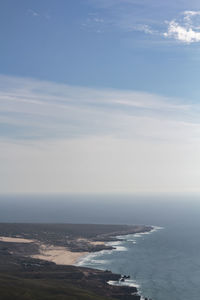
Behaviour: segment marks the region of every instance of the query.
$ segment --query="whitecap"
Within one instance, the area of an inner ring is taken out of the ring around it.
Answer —
[[[110,285],[121,286],[125,286],[136,287],[138,290],[140,287],[140,285],[135,281],[130,279],[126,279],[126,280],[122,282],[123,281],[108,281],[109,286]]]
[[[137,240],[132,239],[129,239],[126,241],[134,244],[138,243],[135,241]]]
[[[124,242],[122,241],[112,241],[114,242],[110,242],[106,243],[107,246],[111,246],[115,248],[114,249],[110,251],[127,251],[127,248],[123,246]]]
[[[110,242],[106,243],[106,245],[113,246],[118,246],[122,244],[124,242],[118,241],[112,241],[114,242]]]
[[[118,246],[114,249],[112,250],[115,251],[127,251],[128,249],[126,247],[122,246]]]
[[[134,234],[122,235],[116,236],[117,239],[124,241],[131,241],[135,243],[135,241],[136,243],[135,238],[139,238],[145,235],[148,235],[153,233],[159,230],[164,229],[164,227],[155,226],[151,225],[148,225],[152,227],[152,230],[146,232],[136,233],[135,234],[133,233]]]
[[[124,251],[128,251],[128,249],[124,246],[124,242],[131,242],[134,244],[138,243],[137,242],[137,238],[139,238],[143,236],[144,235],[150,234],[159,230],[164,229],[163,227],[149,225],[153,228],[151,231],[147,232],[132,234],[124,235],[120,236],[120,235],[115,237],[119,240],[105,243],[107,246],[111,246],[115,249],[109,250],[104,250],[97,252],[90,253],[85,256],[80,258],[76,264],[78,266],[83,266],[88,264],[90,265],[95,264],[93,265],[108,263],[110,262],[103,260],[98,260],[98,257],[104,255],[104,254],[108,255],[113,253],[113,251],[117,251],[121,252]]]
[[[103,264],[107,264],[110,262],[106,260],[98,260],[98,257],[102,256],[104,254],[110,254],[114,251],[112,250],[103,250],[98,252],[93,252],[86,255],[82,257],[77,261],[75,265],[78,266],[84,266],[89,264],[90,265]]]
[[[142,232],[141,234],[137,233],[133,235],[135,236],[133,237],[137,237],[135,238],[140,237],[142,236]]]
[[[151,232],[155,232],[155,231],[164,229],[164,227],[156,226],[152,226],[153,228]]]

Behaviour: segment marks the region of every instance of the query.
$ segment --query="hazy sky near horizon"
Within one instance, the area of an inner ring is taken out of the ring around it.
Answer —
[[[2,0],[0,4],[0,34],[1,38],[0,75],[0,193],[80,193],[174,193],[200,193],[200,107],[199,103],[200,91],[199,85],[200,65],[200,1],[126,0],[18,0]]]

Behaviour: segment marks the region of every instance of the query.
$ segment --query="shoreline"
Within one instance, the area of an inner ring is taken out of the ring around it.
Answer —
[[[154,230],[154,226],[136,225],[121,225],[126,227],[125,230],[118,230],[105,233],[96,234],[94,237],[89,238],[81,237],[82,236],[75,237],[65,238],[65,240],[55,242],[49,239],[45,240],[40,238],[40,236],[33,236],[35,235],[28,236],[25,234],[16,234],[13,236],[0,236],[0,242],[21,244],[22,247],[28,245],[33,245],[34,250],[31,254],[31,247],[29,247],[29,251],[25,256],[33,258],[47,261],[52,262],[58,265],[71,265],[78,266],[82,259],[83,259],[89,255],[93,255],[101,253],[101,251],[112,251],[117,249],[117,245],[114,243],[122,241],[121,237],[130,234],[146,234]],[[121,226],[119,225],[113,225],[116,226]]]
[[[123,237],[127,236],[122,234],[121,236],[118,235],[114,236],[114,240],[112,241],[93,241],[86,239],[80,238],[76,241],[87,243],[94,246],[102,246],[103,248],[102,250],[98,250],[90,252],[74,252],[69,250],[71,249],[67,249],[64,247],[58,247],[51,245],[40,244],[40,254],[33,255],[30,257],[34,258],[48,261],[53,262],[58,265],[67,265],[80,266],[82,261],[90,255],[97,255],[101,253],[103,251],[117,251],[117,245],[115,245],[116,242],[120,242],[123,240],[122,235]],[[156,230],[155,226],[151,226],[152,229],[149,231],[145,231],[138,233],[133,233],[133,235],[141,234],[148,234],[153,232]]]
[[[74,231],[78,229],[82,234],[76,233],[72,235],[67,235],[65,230],[61,235],[56,226],[52,228],[54,225],[31,225],[31,232],[24,231],[24,226],[22,223],[20,230],[16,231],[15,226],[12,231],[1,230],[0,242],[5,245],[2,251],[6,251],[7,255],[12,255],[14,259],[26,272],[36,270],[45,268],[54,269],[59,273],[60,268],[67,268],[70,273],[62,273],[58,275],[62,278],[66,276],[70,276],[70,280],[73,280],[75,271],[82,274],[86,281],[89,287],[93,289],[98,284],[102,285],[103,290],[99,289],[100,294],[108,295],[114,298],[123,299],[129,297],[125,299],[143,300],[142,296],[138,294],[138,289],[137,284],[133,280],[129,280],[129,276],[117,274],[107,270],[93,267],[87,267],[86,264],[78,264],[90,255],[97,255],[104,251],[117,251],[118,243],[123,242],[128,235],[137,235],[148,234],[157,229],[153,226],[149,226],[139,225],[140,226],[117,225],[110,228],[106,226],[90,225],[84,225],[88,228],[84,229],[89,231],[90,236],[86,238],[88,231],[82,232],[82,225],[74,225]],[[38,226],[41,227],[41,234],[36,231]],[[59,226],[69,226],[70,231],[73,225],[56,225]],[[115,283],[111,286],[109,282]],[[47,226],[49,228],[43,227],[41,226]],[[7,257],[9,262],[9,256]]]
[[[46,245],[41,245],[40,248],[40,254],[36,254],[31,256],[32,258],[49,261],[54,263],[57,265],[75,265],[77,261],[88,254],[90,252],[73,252],[63,247],[50,246]]]
[[[88,253],[85,257],[87,260],[87,256],[91,255],[94,258],[97,254],[97,256],[103,251],[125,251],[123,250],[117,250],[117,248],[122,246],[115,245],[115,243],[120,242],[122,242],[128,240],[129,236],[132,235],[136,237],[136,238],[143,235],[151,234],[156,231],[159,230],[163,229],[163,227],[155,226],[151,225],[152,230],[148,231],[145,231],[137,233],[128,234],[116,235],[114,240],[110,242],[104,242],[105,245],[112,245],[114,249],[110,250],[103,250],[98,253],[99,252]],[[152,300],[142,295],[140,290],[140,286],[136,281],[129,278],[122,281],[120,279],[116,281],[109,281],[106,283],[112,286],[121,287],[123,287],[136,288],[137,292],[136,295],[140,296],[140,300]],[[85,264],[84,266],[84,257],[83,257],[78,260],[78,262],[74,265],[88,268],[93,268],[92,266]],[[102,268],[102,269],[95,267],[94,266],[94,270],[97,269],[102,271],[106,271],[106,268]],[[112,274],[116,274],[112,272],[111,270]],[[120,277],[123,278],[123,277],[124,276]]]
[[[62,247],[50,245],[41,244],[41,243],[35,240],[26,239],[18,237],[8,237],[0,236],[0,241],[3,242],[7,243],[28,244],[33,243],[39,246],[39,252],[38,254],[30,255],[29,257],[41,260],[43,260],[55,263],[57,265],[75,265],[78,260],[82,257],[86,256],[90,252],[73,252],[69,250],[64,247]]]
[[[126,236],[127,236],[127,240],[129,239],[129,235],[134,235],[132,236],[138,237],[141,235],[145,235],[150,234],[158,230],[163,229],[163,227],[153,226],[154,225],[149,225],[148,228],[151,227],[151,230],[145,230],[140,232],[124,234],[114,236],[112,240],[111,241],[109,240],[93,242],[90,243],[95,243],[103,245],[105,245],[105,247],[109,247],[109,249],[103,249],[100,251],[95,251],[89,252],[77,261],[75,265],[78,266],[83,266],[84,268],[84,263],[82,265],[82,258],[84,260],[91,255],[92,257],[96,256],[101,255],[101,252],[106,251],[112,252],[113,251],[127,251],[125,250],[120,250],[123,246],[118,245],[118,243],[121,243],[126,240]]]

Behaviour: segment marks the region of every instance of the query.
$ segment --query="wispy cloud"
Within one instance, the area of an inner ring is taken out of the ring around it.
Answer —
[[[200,11],[195,11],[189,10],[191,11],[185,11],[183,12],[184,18],[184,20],[189,23],[191,22],[193,17],[196,16],[200,16]]]
[[[92,1],[88,0],[91,5],[95,10],[87,17],[85,21],[82,25],[86,28],[97,32],[96,27],[102,32],[108,31],[109,32],[116,31],[125,32],[142,32],[146,34],[151,34],[155,33],[151,26],[149,18],[144,15],[145,14],[139,15],[137,9],[135,9],[135,5],[141,4],[141,1],[137,1],[125,0],[124,1],[118,0],[99,1],[99,0]]]
[[[31,16],[32,17],[37,18],[41,17],[39,18],[45,18],[43,19],[49,20],[51,19],[51,15],[47,12],[39,12],[35,10],[31,9],[28,9],[27,12],[27,14]]]
[[[132,30],[139,31],[143,32],[147,34],[155,34],[155,31],[150,28],[150,26],[145,24],[140,24],[138,25],[132,28],[134,29]]]
[[[179,100],[152,94],[133,91],[106,89],[94,89],[29,79],[1,76],[0,81],[0,179],[0,189],[2,193],[114,193],[119,192],[123,193],[142,192],[185,191],[199,189],[199,170],[200,128],[198,107],[189,106]]]
[[[189,44],[194,43],[200,42],[200,11],[184,11],[181,15],[183,16],[177,20],[173,20],[169,22],[168,23],[168,27],[167,32],[164,33],[164,36],[168,38],[172,38],[178,41]]]
[[[38,12],[32,9],[28,9],[28,13],[32,16],[35,17],[39,17],[40,15]]]
[[[174,40],[180,43],[188,44],[200,42],[200,11],[196,9],[197,5],[196,1],[192,1],[189,3],[184,0],[176,1],[176,3],[168,2],[153,1],[123,0],[115,0],[101,1],[97,0],[93,1],[87,0],[94,6],[102,9],[100,11],[104,17],[104,31],[109,30],[118,30],[121,32],[133,32],[133,38],[138,38],[134,33],[139,33],[145,40],[145,35],[151,35],[151,41],[155,40],[160,43],[164,42],[168,39]],[[177,12],[177,17],[170,20],[168,20],[168,16],[171,11]],[[90,26],[95,28],[95,21],[91,20]],[[130,40],[131,36],[129,36]]]
[[[198,32],[195,31],[191,28],[185,27],[180,25],[176,22],[175,21],[171,21],[169,24],[168,31],[163,35],[166,37],[174,38],[176,40],[186,43],[191,44],[189,43],[199,42],[200,40],[200,31]]]
[[[100,135],[108,135],[133,138],[137,137],[141,138],[146,137],[158,139],[167,139],[171,137],[176,139],[184,136],[187,128],[191,131],[191,125],[194,121],[194,116],[190,117],[191,111],[191,107],[177,100],[153,94],[134,91],[126,91],[110,89],[93,89],[81,87],[75,87],[63,84],[59,84],[28,79],[1,76],[0,87],[0,122],[5,125],[1,127],[1,133],[4,137],[8,136],[18,138],[62,138]],[[195,124],[197,129],[199,124]],[[173,127],[176,128],[173,133]]]
[[[87,18],[81,25],[82,28],[88,31],[99,33],[103,33],[104,31],[108,29],[109,25],[109,22],[107,21],[102,17],[101,17],[96,13],[90,13]]]

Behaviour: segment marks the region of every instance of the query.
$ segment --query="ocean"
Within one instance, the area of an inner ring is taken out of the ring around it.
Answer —
[[[200,197],[196,196],[184,195],[175,196],[171,195],[165,196],[155,196],[79,196],[23,197],[0,197],[0,222],[39,222],[96,223],[119,224],[140,224],[153,225],[155,229],[149,233],[124,236],[119,237],[121,241],[112,243],[117,249],[110,251],[103,251],[96,253],[92,253],[80,260],[79,264],[88,267],[111,270],[111,271],[131,276],[131,280],[126,283],[138,286],[139,292],[144,296],[157,300],[194,300],[199,298],[200,292]]]

